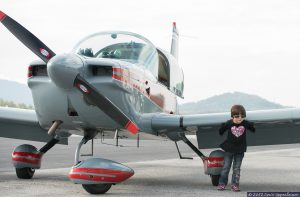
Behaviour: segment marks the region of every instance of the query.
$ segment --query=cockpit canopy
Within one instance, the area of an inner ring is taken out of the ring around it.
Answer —
[[[183,74],[181,69],[178,65],[177,60],[165,53],[159,50],[148,40],[142,36],[134,33],[121,31],[112,31],[110,32],[102,32],[94,34],[85,38],[75,46],[72,52],[88,58],[108,58],[120,61],[131,63],[144,68],[151,72],[158,82],[167,87],[171,91],[181,97],[183,96]]]
[[[129,32],[115,31],[117,32],[105,32],[97,33],[87,37],[78,43],[73,50],[74,53],[84,56],[94,58],[105,58],[116,59],[142,65],[149,68],[153,64],[157,61],[157,56],[158,58],[156,47],[149,41],[145,38],[137,34]]]

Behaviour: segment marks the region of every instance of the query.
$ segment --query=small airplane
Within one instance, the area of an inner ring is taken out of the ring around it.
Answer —
[[[6,14],[0,10],[0,21],[8,30],[41,59],[31,63],[28,68],[28,85],[32,92],[35,110],[0,108],[0,137],[47,142],[42,148],[38,149],[32,145],[24,144],[16,147],[12,154],[12,159],[18,179],[32,179],[36,169],[40,168],[43,155],[57,143],[66,144],[68,137],[74,134],[83,136],[75,151],[75,162],[69,174],[69,178],[76,184],[81,184],[86,191],[92,194],[102,194],[107,192],[112,185],[124,181],[133,175],[134,171],[129,167],[111,160],[100,158],[80,159],[80,150],[82,145],[95,138],[106,136],[110,137],[117,136],[135,139],[150,139],[160,137],[166,137],[174,141],[181,159],[188,159],[181,155],[177,145],[177,141],[183,141],[202,159],[205,171],[210,177],[213,185],[217,185],[224,160],[222,150],[212,151],[209,156],[205,156],[199,149],[204,148],[216,148],[222,140],[217,131],[220,124],[230,118],[229,113],[182,115],[178,113],[177,97],[183,98],[184,80],[183,72],[178,63],[178,31],[175,23],[173,23],[173,33],[170,53],[155,46],[147,39],[140,35],[134,33],[121,31],[112,31],[97,33],[89,36],[80,41],[74,48],[71,53],[61,54],[56,54],[34,35]],[[247,113],[247,119],[256,122],[257,132],[255,136],[248,135],[248,145],[288,144],[300,142],[300,108],[290,108],[289,109],[254,111]],[[197,134],[198,148],[185,136],[189,134]]]

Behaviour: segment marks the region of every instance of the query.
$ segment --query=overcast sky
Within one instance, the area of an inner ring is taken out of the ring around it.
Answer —
[[[32,32],[57,54],[71,51],[74,45],[85,36],[97,32],[111,30],[121,30],[134,32],[142,35],[152,41],[155,45],[168,51],[170,50],[172,22],[176,20],[179,31],[182,36],[179,42],[179,62],[185,73],[185,99],[180,103],[200,100],[218,94],[237,91],[261,96],[271,101],[290,106],[300,106],[300,1],[280,0],[251,0],[247,1],[237,0],[188,0],[184,1],[164,0],[113,0],[109,1],[97,0],[75,0],[69,1],[53,0],[49,1],[31,0],[0,0],[0,9]],[[1,25],[0,30],[0,78],[26,83],[27,68],[29,63],[38,58],[24,46]]]

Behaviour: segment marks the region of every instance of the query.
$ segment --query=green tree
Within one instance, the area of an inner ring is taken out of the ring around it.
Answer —
[[[17,108],[26,109],[33,109],[33,106],[32,105],[28,105],[23,103],[16,103],[12,101],[7,101],[0,98],[0,106],[7,107]]]

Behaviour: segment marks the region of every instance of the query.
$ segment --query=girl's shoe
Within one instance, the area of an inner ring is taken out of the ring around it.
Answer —
[[[226,185],[222,184],[219,184],[217,189],[221,191],[225,190]]]
[[[231,190],[235,192],[239,192],[240,191],[239,186],[235,185],[232,185],[231,188]]]

